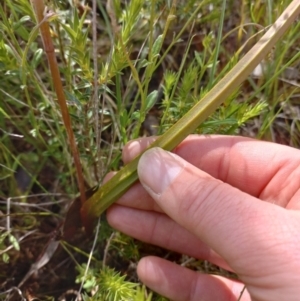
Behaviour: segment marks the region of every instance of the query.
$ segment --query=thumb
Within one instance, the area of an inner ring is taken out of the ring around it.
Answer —
[[[278,261],[278,255],[290,248],[293,238],[285,233],[282,225],[290,223],[289,216],[285,209],[257,199],[221,181],[214,178],[190,164],[178,156],[169,152],[164,151],[158,148],[152,148],[144,153],[139,162],[138,171],[140,182],[165,213],[182,226],[194,234],[225,259],[232,269],[241,275],[248,276],[263,275],[263,265],[269,273],[269,268],[264,265]]]

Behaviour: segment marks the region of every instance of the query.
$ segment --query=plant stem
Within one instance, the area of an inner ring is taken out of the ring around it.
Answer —
[[[81,166],[79,154],[76,143],[74,134],[72,128],[70,117],[68,110],[64,93],[61,79],[57,62],[55,54],[48,21],[51,14],[47,16],[43,0],[31,0],[32,6],[34,10],[44,46],[44,50],[47,56],[48,61],[52,77],[53,84],[61,111],[63,120],[65,126],[69,141],[74,160],[75,165],[77,173],[77,181],[80,193],[81,201],[82,205],[85,201],[85,190],[84,183]]]

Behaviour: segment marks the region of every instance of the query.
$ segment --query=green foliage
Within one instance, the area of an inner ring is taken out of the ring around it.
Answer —
[[[60,37],[61,39],[65,39],[69,42],[63,49],[62,55],[64,55],[69,58],[69,62],[65,62],[67,68],[64,73],[67,79],[71,81],[74,76],[82,78],[87,82],[92,80],[93,76],[90,53],[87,49],[91,46],[88,36],[90,27],[85,25],[86,16],[87,10],[80,18],[78,15],[77,9],[73,8],[70,12],[66,17],[66,19],[60,19],[58,25],[62,27],[63,31],[59,31]],[[85,85],[82,81],[77,84],[80,87]],[[72,81],[67,84],[73,89]],[[64,23],[67,21],[69,23]],[[76,66],[74,69],[74,64]]]
[[[2,257],[3,264],[4,263],[9,263],[10,257],[8,251],[8,250],[12,248],[16,250],[16,251],[20,251],[20,246],[15,236],[13,236],[10,232],[6,231],[1,231],[0,234],[0,254]]]
[[[120,256],[120,258],[124,258],[132,260],[136,262],[140,259],[140,255],[139,251],[140,243],[136,241],[132,238],[121,233],[116,233],[112,242],[111,246],[111,250],[117,250],[118,256]]]
[[[80,282],[84,281],[83,287],[90,295],[85,294],[84,299],[86,301],[92,300],[95,301],[149,301],[153,300],[152,295],[147,293],[145,287],[141,286],[136,283],[131,282],[127,281],[125,275],[121,276],[121,274],[107,267],[97,271],[93,268],[89,268],[87,275],[85,275],[86,267],[87,266],[83,265],[78,268],[79,274],[77,278],[76,282],[80,283]]]
[[[97,272],[93,269],[89,267],[89,269],[87,270],[87,265],[85,264],[80,265],[82,266],[77,266],[76,268],[79,273],[78,277],[77,275],[76,283],[83,283],[83,287],[87,292],[91,292],[97,285]],[[86,275],[86,270],[89,272]]]
[[[100,280],[99,285],[99,294],[104,296],[105,299],[109,301],[122,300],[127,300],[133,297],[135,294],[134,288],[138,285],[136,283],[132,283],[125,280],[125,275],[120,277],[120,273],[117,273],[110,269],[106,267],[106,268],[102,269],[99,279]]]
[[[143,5],[143,1],[139,0],[135,1],[130,1],[125,10],[123,10],[119,20],[116,19],[116,13],[112,9],[110,16],[112,20],[113,24],[120,22],[122,24],[121,27],[120,32],[115,32],[115,42],[111,57],[111,61],[107,62],[103,67],[100,73],[100,83],[104,82],[105,83],[112,78],[119,74],[123,69],[129,65],[128,57],[130,50],[126,47],[133,38],[136,31],[136,27],[140,19],[143,14],[142,9]],[[121,4],[115,1],[116,6]],[[116,28],[112,28],[112,30],[120,30]],[[116,10],[120,10],[119,6]],[[141,28],[138,29],[141,30]]]
[[[163,102],[164,112],[162,128],[162,132],[166,130],[176,122],[181,116],[185,114],[206,94],[207,89],[203,89],[200,85],[202,78],[201,69],[202,67],[201,60],[199,64],[199,54],[196,54],[196,58],[188,65],[177,85],[174,87],[175,84],[180,75],[170,71],[165,73],[164,84],[164,97]],[[234,134],[238,128],[246,123],[250,119],[261,114],[267,107],[267,103],[262,101],[252,104],[246,101],[241,102],[238,100],[239,94],[237,93],[225,102],[224,106],[220,107],[218,111],[207,121],[202,124],[197,132],[207,134],[219,133],[220,134]]]

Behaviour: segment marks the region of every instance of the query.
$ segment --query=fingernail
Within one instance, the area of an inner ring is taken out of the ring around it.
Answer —
[[[141,151],[141,144],[136,140],[132,140],[134,141],[130,141],[126,146],[127,146],[127,150],[131,152],[135,152],[137,153]]]
[[[139,179],[146,189],[156,194],[161,194],[173,181],[179,174],[182,170],[184,166],[184,162],[180,158],[173,154],[169,152],[163,150],[159,148],[152,148],[144,153],[139,161],[138,168]]]

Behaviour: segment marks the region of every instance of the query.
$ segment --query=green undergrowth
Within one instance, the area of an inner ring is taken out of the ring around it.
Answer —
[[[93,24],[92,1],[54,1],[48,1],[46,14],[51,26],[51,33],[78,148],[87,188],[100,184],[107,172],[121,168],[121,149],[129,140],[147,135],[157,135],[163,133],[180,118],[224,76],[277,18],[290,1],[253,1],[232,0],[226,2],[217,0],[189,1],[103,1],[97,0],[96,30],[97,36],[93,41]],[[0,254],[2,258],[0,264],[0,289],[4,300],[10,293],[10,288],[15,287],[43,251],[46,242],[37,233],[48,237],[64,219],[68,205],[78,192],[73,160],[39,33],[29,0],[8,0],[0,4],[0,191]],[[299,105],[300,23],[296,22],[253,75],[211,116],[195,131],[201,134],[241,134],[299,147],[300,138],[297,106]],[[58,273],[65,279],[69,266],[73,266],[69,282],[60,288],[60,294],[75,286],[84,300],[164,300],[162,296],[154,295],[139,284],[134,267],[141,256],[148,254],[164,255],[169,253],[146,245],[113,231],[102,218],[97,245],[92,251],[92,241],[74,246],[62,243],[68,255]],[[59,296],[53,283],[46,294],[50,300]],[[43,283],[33,290],[33,296],[43,296]],[[29,279],[20,289],[25,293],[34,281]],[[192,269],[203,269],[202,262],[196,262]],[[15,264],[20,264],[25,268],[14,272]],[[176,255],[174,261],[181,263],[182,257]],[[32,240],[35,250],[31,250]]]

